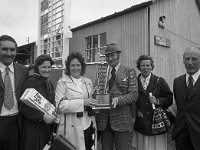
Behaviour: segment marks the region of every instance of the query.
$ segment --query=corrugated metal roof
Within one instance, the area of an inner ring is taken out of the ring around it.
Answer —
[[[119,12],[115,12],[114,14],[109,15],[105,17],[100,18],[100,19],[95,20],[91,22],[89,22],[85,24],[79,26],[71,29],[72,32],[78,30],[89,26],[92,25],[108,20],[122,15],[129,13],[133,11],[134,11],[147,7],[152,4],[156,1],[159,1],[157,0],[151,0],[144,2],[140,4],[135,5],[131,7]],[[200,13],[200,0],[195,0],[196,3],[199,10]]]
[[[31,42],[33,43],[29,43],[24,45],[18,46],[18,49],[23,49],[27,47],[29,47],[36,44],[36,42]]]
[[[150,0],[145,2],[144,2],[140,4],[135,5],[131,7],[119,12],[115,12],[114,14],[104,17],[101,18],[85,24],[79,26],[71,29],[71,31],[75,31],[89,26],[92,25],[108,20],[122,15],[129,13],[133,11],[134,11],[147,7],[152,4],[155,0]]]

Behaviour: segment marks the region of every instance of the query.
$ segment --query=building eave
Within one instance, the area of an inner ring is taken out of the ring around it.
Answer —
[[[142,4],[138,4],[124,10],[119,12],[115,12],[114,14],[109,15],[105,17],[103,17],[99,19],[95,20],[91,22],[89,22],[85,24],[79,26],[71,29],[72,33],[73,32],[80,29],[85,28],[89,26],[97,24],[113,18],[126,14],[127,14],[134,11],[141,9],[142,9],[149,6],[149,5],[153,4],[154,0],[149,0],[149,1],[141,3]]]

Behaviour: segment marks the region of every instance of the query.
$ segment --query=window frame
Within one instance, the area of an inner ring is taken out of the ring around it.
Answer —
[[[95,35],[85,37],[85,41],[86,45],[85,52],[86,64],[93,64],[98,63],[100,62],[105,63],[105,56],[102,52],[102,49],[105,49],[103,50],[105,53],[106,42],[107,44],[107,37],[106,39],[107,35],[106,32],[105,32],[98,34],[93,34]],[[102,45],[101,36],[103,35],[105,35],[105,38],[103,39],[102,40],[106,41]],[[97,36],[97,41],[98,41],[97,45],[98,46],[94,45],[94,38],[96,38]],[[90,37],[90,41],[89,42],[87,41]],[[89,43],[91,44],[88,44]],[[88,46],[89,45],[91,46]]]

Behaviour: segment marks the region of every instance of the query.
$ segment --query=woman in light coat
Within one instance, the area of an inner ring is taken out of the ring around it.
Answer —
[[[95,102],[97,100],[92,99],[91,96],[93,90],[93,86],[91,80],[87,78],[83,77],[83,75],[85,72],[86,65],[84,59],[80,53],[71,53],[68,57],[65,64],[66,68],[65,72],[65,76],[60,79],[57,84],[55,100],[61,114],[61,118],[59,126],[57,132],[57,134],[65,135],[65,138],[69,140],[78,150],[96,150],[97,144],[96,124],[93,111],[91,107]]]

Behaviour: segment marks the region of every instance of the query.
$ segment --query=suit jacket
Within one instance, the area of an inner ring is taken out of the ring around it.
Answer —
[[[17,63],[12,64],[14,65],[14,76],[15,88],[15,92],[16,98],[18,102],[19,105],[20,98],[22,93],[21,88],[22,90],[22,86],[25,81],[28,77],[28,69],[24,66]],[[1,73],[0,71],[0,111],[1,113],[1,109],[4,101],[4,85]],[[21,117],[19,114],[19,124],[21,128]]]
[[[149,94],[151,91],[153,95],[158,99],[160,104],[159,106],[163,108],[164,109],[169,107],[173,102],[173,94],[164,78],[156,76],[153,74],[151,74],[151,77],[148,85],[146,90],[144,90],[142,84],[140,80],[140,74],[138,78],[138,85],[139,97],[137,102],[136,103],[136,117],[134,127],[135,130],[145,135],[153,135],[152,132],[152,126],[153,112],[154,112],[151,104],[149,98]]]
[[[188,129],[190,134],[191,139],[193,144],[196,149],[200,149],[200,144],[199,140],[200,134],[200,77],[199,77],[194,86],[187,99],[186,96],[186,86],[187,88],[186,81],[186,75],[183,75],[179,77],[174,79],[173,87],[174,97],[176,102],[177,108],[176,123],[174,127],[173,134],[173,138],[177,138],[175,137],[187,126]]]
[[[103,131],[106,127],[108,122],[109,123],[110,123],[111,128],[116,131],[132,131],[133,129],[133,119],[131,109],[133,105],[133,104],[137,99],[138,93],[137,80],[136,73],[134,69],[130,69],[126,66],[120,65],[118,70],[117,70],[114,84],[110,92],[109,91],[110,99],[117,97],[118,99],[118,105],[116,108],[108,110],[100,110],[100,113],[97,114],[97,122],[98,130]]]

